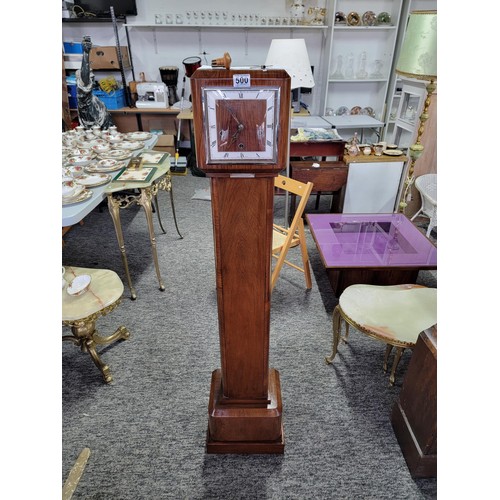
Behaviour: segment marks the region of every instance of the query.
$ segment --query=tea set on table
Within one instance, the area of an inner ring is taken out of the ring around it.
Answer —
[[[144,149],[146,140],[152,137],[151,133],[140,131],[125,133],[118,132],[116,125],[103,130],[97,125],[88,129],[80,125],[73,129],[62,133],[62,206],[82,202],[92,197],[92,191],[86,188],[101,186],[111,181],[114,174],[111,174],[127,167],[129,161],[137,150]]]
[[[402,150],[400,150],[396,144],[389,144],[384,141],[372,144],[360,144],[355,140],[353,139],[346,144],[346,151],[347,155],[351,156],[355,156],[360,155],[369,156],[373,154],[378,157],[383,155],[394,156],[400,156],[404,154]]]

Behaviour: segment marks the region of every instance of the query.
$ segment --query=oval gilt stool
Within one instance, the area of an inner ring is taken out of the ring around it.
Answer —
[[[381,341],[387,344],[383,367],[387,372],[388,359],[393,347],[397,347],[390,375],[390,385],[394,384],[396,370],[403,352],[405,348],[413,348],[421,332],[437,323],[437,289],[413,284],[407,284],[387,286],[356,284],[346,288],[339,298],[339,304],[335,307],[333,315],[333,345],[332,354],[326,358],[326,363],[331,364],[336,355],[340,339],[347,342],[350,325],[368,336]],[[341,322],[342,318],[346,324],[346,337],[341,337]]]
[[[120,326],[114,333],[106,337],[99,336],[95,324],[98,318],[107,314],[114,310],[120,302],[124,289],[122,281],[116,273],[110,270],[83,268],[66,266],[64,278],[69,284],[77,276],[84,274],[90,275],[91,281],[88,289],[82,294],[78,296],[72,296],[67,293],[67,284],[62,290],[62,324],[70,327],[73,335],[66,335],[62,337],[62,341],[70,341],[81,348],[82,352],[88,352],[95,364],[101,372],[106,383],[110,383],[112,379],[109,368],[101,359],[96,349],[97,345],[108,345],[120,339],[129,339],[130,333],[124,326]]]

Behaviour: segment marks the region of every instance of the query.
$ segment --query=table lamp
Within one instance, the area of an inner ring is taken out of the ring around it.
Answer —
[[[419,126],[416,141],[409,149],[410,164],[404,185],[403,195],[399,205],[400,212],[405,213],[410,189],[414,181],[414,167],[417,160],[423,153],[424,148],[420,141],[424,130],[424,125],[429,116],[428,113],[431,101],[431,97],[436,88],[437,72],[437,11],[414,11],[410,13],[405,36],[395,71],[400,75],[411,78],[429,81],[426,87],[427,95],[422,113],[419,118]]]
[[[300,87],[311,88],[315,85],[307,50],[304,39],[273,39],[270,46],[265,64],[266,67],[279,68],[285,69],[291,77],[291,90],[297,89],[297,100],[293,102],[294,112],[300,112]]]

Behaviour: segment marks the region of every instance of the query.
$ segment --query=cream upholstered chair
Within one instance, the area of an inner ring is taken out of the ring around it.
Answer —
[[[426,234],[428,238],[433,228],[437,226],[437,174],[425,174],[418,177],[415,182],[415,187],[420,193],[422,202],[420,208],[411,219],[413,221],[418,215],[422,213],[430,219]]]
[[[279,174],[275,179],[274,183],[275,187],[300,197],[300,201],[291,223],[288,229],[273,223],[272,255],[277,261],[271,276],[271,291],[273,290],[284,263],[304,273],[306,282],[306,289],[312,288],[311,274],[304,229],[303,215],[306,205],[311,193],[313,186],[312,182],[304,183]],[[286,259],[289,248],[300,246],[303,267],[298,266]]]
[[[387,286],[356,284],[346,288],[339,298],[339,303],[334,310],[333,317],[333,345],[332,354],[326,358],[326,363],[331,364],[337,352],[338,345],[341,338],[341,319],[346,322],[346,335],[341,339],[346,342],[350,325],[368,336],[381,341],[387,344],[383,366],[386,372],[388,359],[393,347],[397,347],[390,375],[390,385],[394,384],[396,370],[403,352],[405,348],[413,348],[421,332],[437,323],[437,289],[411,284],[407,284]]]

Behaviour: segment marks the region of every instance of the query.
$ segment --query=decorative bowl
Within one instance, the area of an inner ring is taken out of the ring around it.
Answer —
[[[92,159],[92,155],[83,155],[79,156],[72,156],[67,159],[67,163],[71,166],[79,166],[83,167],[89,164]]]
[[[111,159],[102,159],[98,161],[98,166],[100,167],[109,168],[114,166],[117,164],[117,160]]]
[[[97,153],[101,153],[106,152],[110,150],[110,146],[107,144],[97,144],[92,146],[92,150],[96,152]]]

